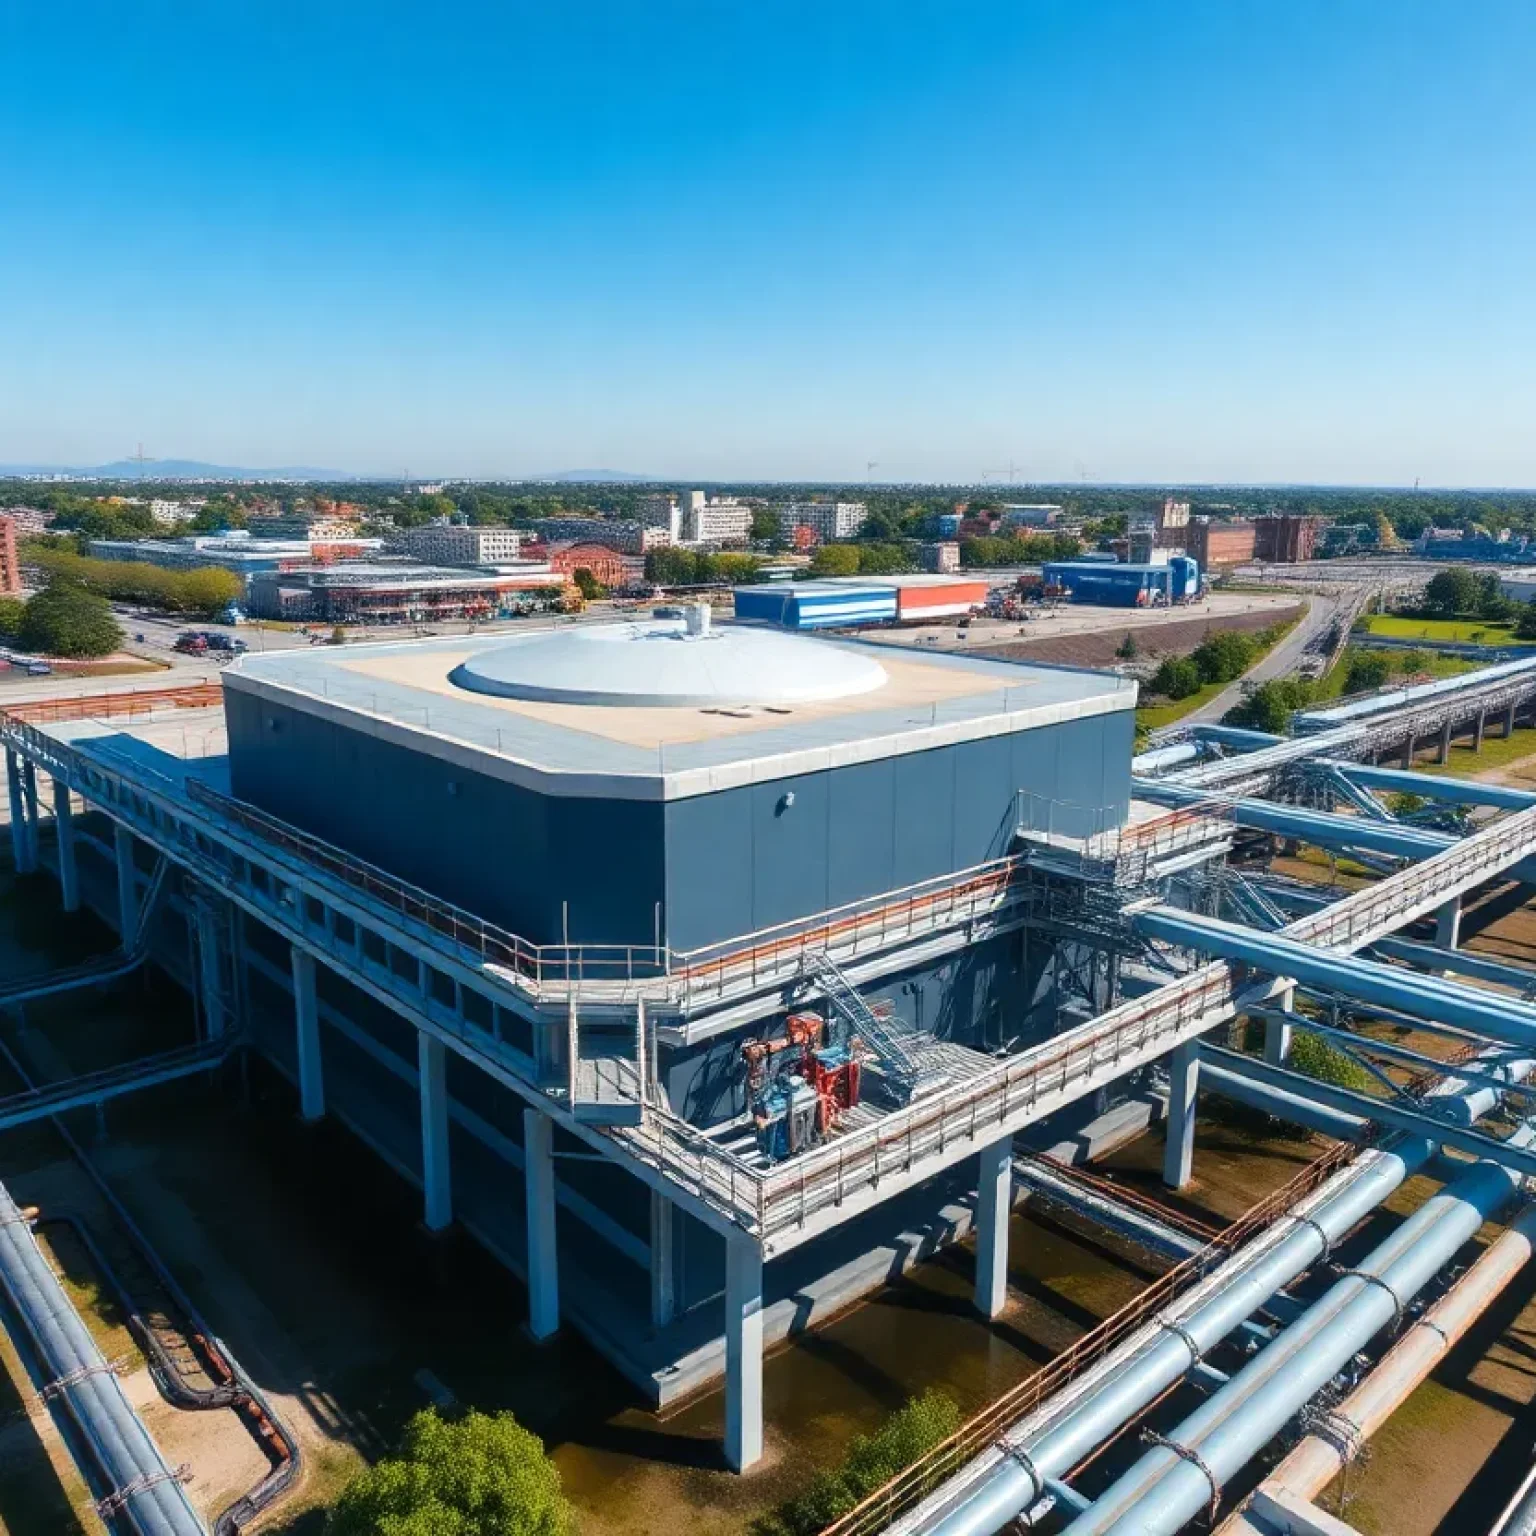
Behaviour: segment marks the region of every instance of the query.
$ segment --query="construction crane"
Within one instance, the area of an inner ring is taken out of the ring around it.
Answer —
[[[867,482],[872,480],[872,473],[875,468],[879,467],[878,461],[867,461],[866,466],[866,476]]]
[[[1019,473],[1027,469],[1027,466],[1019,466],[1011,459],[1006,469],[988,470],[983,470],[984,482],[990,482],[991,479],[1006,476],[1008,483],[1012,484]]]

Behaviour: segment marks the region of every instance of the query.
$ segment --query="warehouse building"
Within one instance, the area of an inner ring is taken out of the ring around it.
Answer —
[[[312,567],[254,573],[248,585],[249,608],[255,617],[337,624],[384,624],[483,619],[508,615],[558,596],[565,578],[546,564],[530,563],[525,571],[483,572],[407,564],[356,563],[331,567]]]
[[[1197,598],[1200,591],[1200,569],[1195,559],[1176,555],[1159,564],[1132,564],[1104,561],[1050,562],[1042,567],[1045,585],[1065,592],[1073,602],[1105,606],[1130,607],[1164,606]]]

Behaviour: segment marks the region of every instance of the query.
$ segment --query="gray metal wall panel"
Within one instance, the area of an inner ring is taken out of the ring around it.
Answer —
[[[886,759],[850,768],[828,775],[828,907],[835,907],[865,897],[871,886],[888,891],[899,883],[895,873],[895,849],[899,841],[895,813],[895,759]]]

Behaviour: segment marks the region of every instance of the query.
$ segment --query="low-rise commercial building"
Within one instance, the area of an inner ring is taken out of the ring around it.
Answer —
[[[577,570],[585,569],[599,582],[610,588],[620,590],[644,584],[645,561],[642,557],[617,551],[606,545],[594,543],[574,543],[550,548],[548,562],[555,572],[566,578],[573,577]]]
[[[1062,521],[1065,514],[1063,506],[1055,504],[1003,504],[999,523],[1006,528],[1053,526]]]
[[[249,582],[249,605],[254,616],[334,624],[391,624],[493,618],[547,602],[560,594],[565,578],[544,568],[536,574],[507,574],[407,564],[359,563],[332,567],[311,566],[297,569],[254,573]]]
[[[174,569],[184,569],[214,566],[234,572],[248,583],[255,573],[295,568],[316,562],[335,563],[365,558],[381,551],[383,542],[377,539],[317,540],[263,540],[239,533],[178,539],[90,540],[88,554],[100,559],[148,563]]]
[[[483,566],[518,559],[529,536],[522,530],[500,527],[485,527],[435,522],[425,526],[404,530],[391,543],[422,563],[444,566]]]

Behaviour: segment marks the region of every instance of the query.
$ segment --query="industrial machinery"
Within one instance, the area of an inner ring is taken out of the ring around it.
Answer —
[[[748,1103],[762,1153],[771,1160],[780,1161],[826,1139],[844,1114],[859,1103],[862,1065],[870,1053],[862,1040],[852,1035],[844,1042],[828,1042],[826,1020],[816,1012],[799,1012],[788,1016],[783,1037],[748,1040],[741,1048],[746,1069]]]

